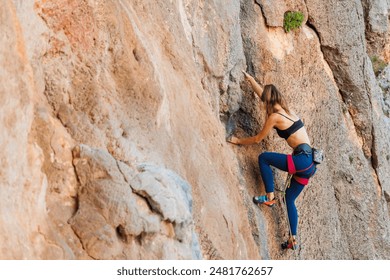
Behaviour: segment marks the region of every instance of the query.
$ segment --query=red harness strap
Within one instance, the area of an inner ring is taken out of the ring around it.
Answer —
[[[292,155],[287,155],[287,161],[288,173],[291,174],[295,174],[298,172],[302,172],[307,170],[312,167],[313,163],[308,167],[302,170],[296,170]],[[307,178],[303,178],[296,175],[294,175],[293,178],[299,183],[303,185],[307,185],[309,181],[309,179]]]
[[[299,183],[305,186],[306,185],[309,183],[309,179],[307,178],[297,177],[299,176],[294,175],[293,178]]]
[[[293,160],[292,155],[287,155],[287,159],[288,173],[291,174],[295,174],[296,172],[295,164],[294,164]]]

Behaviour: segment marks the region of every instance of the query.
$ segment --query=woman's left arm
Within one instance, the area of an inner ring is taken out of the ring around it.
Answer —
[[[245,138],[240,138],[234,137],[234,136],[227,140],[229,142],[233,144],[246,145],[257,144],[261,142],[269,133],[276,123],[276,117],[275,115],[271,115],[267,120],[262,130],[256,136]]]

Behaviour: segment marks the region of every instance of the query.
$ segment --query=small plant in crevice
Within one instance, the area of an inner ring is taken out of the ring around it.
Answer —
[[[383,60],[379,57],[375,55],[371,57],[370,57],[372,64],[375,75],[378,76],[384,69],[388,64]]]
[[[284,21],[283,26],[286,33],[290,32],[290,31],[298,28],[302,25],[304,18],[304,16],[302,12],[299,12],[289,11],[284,14]]]

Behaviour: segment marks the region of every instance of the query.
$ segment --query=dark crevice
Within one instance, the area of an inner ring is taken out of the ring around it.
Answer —
[[[235,116],[238,127],[242,129],[247,135],[255,135],[257,134],[260,127],[259,121],[255,118],[251,112],[244,111],[241,107]]]
[[[267,19],[264,12],[262,4],[258,2],[260,1],[256,0],[254,1],[255,5],[259,6],[263,17],[265,21],[266,26],[269,26],[267,22]]]
[[[252,58],[249,50],[253,49],[253,45],[250,39],[242,37],[243,46],[244,54],[247,66],[247,67],[246,71],[253,76],[255,76],[254,66]]]
[[[376,174],[378,183],[381,188],[382,188],[380,181],[380,177],[378,171],[379,164],[376,147],[375,144],[375,129],[373,121],[374,121],[373,114],[371,114],[372,119],[371,134],[371,163],[374,170]],[[371,112],[374,110],[370,93],[370,86],[368,83],[367,79],[364,79],[365,91],[368,100],[370,104]],[[368,60],[366,56],[363,61],[363,74],[366,75],[369,71],[368,72],[366,67],[371,67],[370,64],[367,66]]]
[[[74,172],[77,184],[76,188],[77,188],[76,196],[74,197],[73,197],[75,204],[74,211],[71,218],[68,221],[74,217],[78,211],[80,206],[79,196],[79,192],[81,185],[81,184],[77,170],[76,166],[74,162],[76,157],[79,157],[79,153],[80,151],[78,145],[76,149],[75,147],[72,152],[72,162],[73,172]]]
[[[375,139],[375,129],[373,124],[372,129],[372,138],[371,157],[371,164],[375,173],[377,182],[380,188],[383,190],[379,174],[378,170],[379,166],[379,162],[376,148]]]
[[[384,191],[384,196],[387,203],[390,203],[390,194],[386,191]]]
[[[377,173],[377,169],[379,165],[378,162],[377,153],[376,155],[375,139],[374,130],[374,126],[372,126],[372,138],[373,142],[371,150],[372,155],[371,160],[371,162],[372,166],[376,173]]]
[[[154,234],[149,234],[146,232],[141,232],[140,234],[136,235],[132,234],[127,232],[125,227],[121,224],[116,227],[116,232],[118,239],[122,241],[123,243],[128,244],[132,243],[133,239],[139,246],[142,246],[143,245],[143,241],[148,235],[151,236]]]
[[[125,227],[124,229],[123,225],[118,225],[116,228],[116,232],[120,240],[121,240],[126,243],[130,242],[129,241],[128,235],[126,235],[125,231]]]
[[[141,192],[134,190],[133,189],[133,193],[144,200],[148,207],[150,211],[154,213],[154,214],[158,214],[161,218],[163,221],[164,219],[164,217],[160,210],[158,209],[154,206],[153,205],[150,200],[152,200],[149,195],[145,192]]]
[[[142,241],[145,237],[148,234],[145,232],[141,232],[140,234],[136,235],[131,234],[127,232],[125,227],[121,224],[116,227],[116,231],[118,238],[119,239],[123,242],[127,244],[131,243],[132,240],[135,240],[138,245],[142,246]]]
[[[322,45],[321,42],[321,38],[320,33],[317,29],[313,23],[312,25],[312,20],[309,16],[309,18],[306,23],[307,26],[315,32],[319,40],[320,44],[321,45]]]

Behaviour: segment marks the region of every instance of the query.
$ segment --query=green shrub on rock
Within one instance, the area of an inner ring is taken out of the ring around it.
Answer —
[[[290,12],[286,12],[284,16],[284,23],[283,25],[285,32],[290,32],[291,30],[299,28],[302,24],[304,19],[304,17],[303,13],[298,11],[299,12],[288,11]]]

